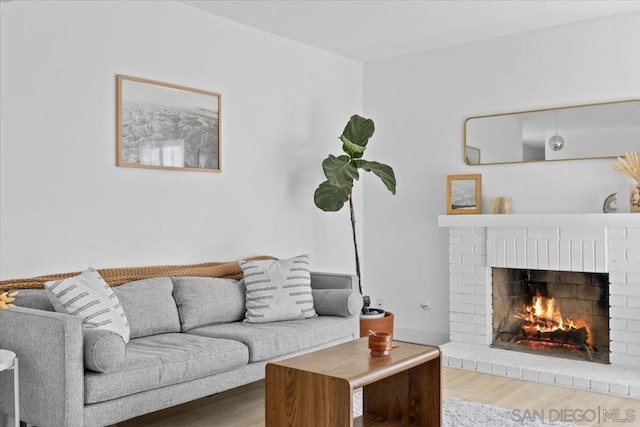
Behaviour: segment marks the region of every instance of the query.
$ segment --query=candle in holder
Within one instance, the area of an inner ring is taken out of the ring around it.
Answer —
[[[371,356],[388,356],[392,347],[392,334],[385,332],[378,332],[371,330],[369,332],[369,348],[371,351]]]
[[[512,214],[511,201],[511,197],[506,196],[504,197],[495,197],[491,198],[491,212],[494,214]]]

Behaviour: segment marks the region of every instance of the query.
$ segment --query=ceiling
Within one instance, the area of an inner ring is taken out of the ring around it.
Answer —
[[[184,3],[222,17],[363,62],[378,60],[517,33],[632,11],[640,11],[640,0],[616,1],[539,0],[535,1],[383,1],[319,0],[257,1],[253,0],[211,1],[183,0]]]

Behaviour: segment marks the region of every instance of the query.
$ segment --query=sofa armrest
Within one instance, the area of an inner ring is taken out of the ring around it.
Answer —
[[[311,285],[312,289],[349,289],[359,293],[358,280],[357,276],[353,275],[336,273],[316,272],[311,272]]]
[[[8,310],[0,310],[0,347],[16,352],[19,362],[21,419],[40,427],[53,426],[80,427],[83,423],[84,389],[83,337],[80,319],[66,314],[19,307],[15,307]],[[13,392],[0,394],[0,412],[13,414]],[[11,375],[0,375],[0,390],[13,390]]]

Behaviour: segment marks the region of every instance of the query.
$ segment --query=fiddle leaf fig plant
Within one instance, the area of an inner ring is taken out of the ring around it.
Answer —
[[[335,212],[340,210],[348,200],[350,209],[352,230],[355,254],[356,270],[360,293],[362,294],[361,274],[356,236],[355,220],[352,193],[354,180],[359,180],[359,171],[371,172],[380,178],[385,186],[392,194],[396,195],[396,181],[393,169],[388,165],[374,161],[369,161],[362,158],[370,138],[374,135],[374,122],[370,119],[366,119],[358,115],[353,115],[350,119],[339,138],[342,143],[342,149],[345,154],[335,156],[331,154],[322,162],[322,166],[326,180],[319,185],[314,194],[314,204],[323,211]],[[364,296],[366,310],[369,304],[368,297]]]

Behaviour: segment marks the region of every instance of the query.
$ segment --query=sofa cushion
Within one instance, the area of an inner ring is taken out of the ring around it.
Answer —
[[[99,329],[85,329],[83,331],[84,356],[85,368],[98,372],[106,372],[116,367],[124,360],[126,353],[126,349],[124,341],[121,336],[116,334],[111,331]]]
[[[313,304],[309,264],[309,255],[303,255],[289,259],[258,261],[240,261],[243,272],[246,289],[246,309],[245,322],[252,323],[260,323],[310,318],[317,316]]]
[[[175,301],[172,294],[173,290],[173,283],[169,277],[159,277],[126,283],[114,288],[128,318],[131,331],[131,338],[142,337],[161,333],[180,332],[180,322]]]
[[[241,322],[208,326],[190,330],[187,334],[198,335],[207,337],[237,340],[245,344],[249,349],[249,362],[257,362],[303,350],[332,341],[345,338],[353,338],[353,318],[325,316],[309,319],[258,324],[252,324]]]
[[[179,333],[163,334],[132,339],[127,346],[127,353],[124,360],[112,371],[104,373],[85,372],[85,404],[91,404],[166,386],[194,380],[234,369],[246,365],[248,361],[248,351],[246,346],[240,342],[221,339],[214,339]]]
[[[243,282],[229,279],[194,277],[179,277],[172,278],[174,286],[173,295],[177,305],[183,332],[193,328],[212,324],[239,321],[244,318],[245,310],[245,287]]]
[[[81,318],[83,328],[93,328],[110,330],[121,336],[126,344],[130,338],[130,330],[126,315],[118,298],[112,289],[95,269],[89,267],[87,270],[76,276],[60,280],[44,282],[45,292],[56,312],[66,313]]]
[[[16,297],[14,303],[21,307],[28,308],[37,309],[45,311],[55,311],[53,306],[46,293],[46,289],[19,289],[19,293]]]

